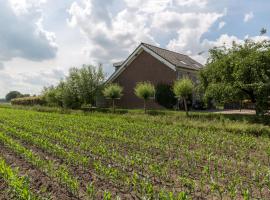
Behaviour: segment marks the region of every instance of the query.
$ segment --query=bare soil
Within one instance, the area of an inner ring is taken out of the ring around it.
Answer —
[[[6,160],[7,164],[8,164],[13,167],[18,167],[20,172],[20,175],[24,176],[25,175],[29,177],[30,184],[31,190],[37,194],[41,194],[39,195],[43,197],[48,197],[48,193],[50,195],[51,199],[56,200],[67,200],[65,199],[73,200],[77,199],[68,191],[64,188],[59,186],[56,182],[52,180],[45,174],[30,164],[28,163],[20,156],[15,155],[13,152],[1,145],[0,148],[0,155]],[[2,189],[3,185],[1,181],[0,182],[0,190],[3,191]],[[5,199],[5,195],[4,198],[3,198],[0,192],[0,200]]]

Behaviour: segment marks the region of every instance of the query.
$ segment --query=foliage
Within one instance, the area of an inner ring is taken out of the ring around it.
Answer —
[[[261,114],[265,112],[269,109],[270,81],[270,41],[266,41],[256,42],[251,40],[247,40],[242,44],[233,43],[232,48],[226,48],[225,46],[212,48],[209,52],[210,54],[206,67],[200,72],[200,87],[205,93],[205,99],[213,99],[218,102],[235,101],[246,99],[250,99],[255,104],[256,108],[257,114]]]
[[[186,99],[192,94],[194,87],[193,82],[188,78],[183,78],[175,82],[174,86],[173,87],[174,94],[179,98],[186,98]]]
[[[70,68],[69,75],[56,86],[52,86],[44,89],[42,93],[45,100],[49,106],[61,106],[65,108],[69,108],[74,109],[79,108],[83,105],[96,105],[96,98],[102,89],[104,80],[105,77],[101,66],[98,67],[83,65],[82,68]]]
[[[176,99],[172,89],[172,86],[167,84],[158,84],[156,88],[156,95],[155,93],[156,100],[158,103],[166,108],[171,109],[176,105],[177,101],[177,99]]]
[[[107,86],[106,86],[104,90],[103,91],[104,96],[110,99],[117,99],[121,97],[122,95],[123,88],[120,85],[116,84],[111,84]]]
[[[134,89],[135,95],[140,98],[145,100],[149,100],[150,98],[155,96],[155,88],[151,83],[147,82],[139,82],[141,83],[137,83],[136,87]]]
[[[144,110],[146,114],[146,100],[147,102],[150,98],[154,98],[155,94],[155,89],[154,85],[149,82],[140,82],[135,86],[134,91],[135,95],[140,98],[144,100]]]
[[[33,200],[37,200],[38,198],[34,196],[30,190],[30,187],[28,183],[27,178],[23,176],[21,178],[19,175],[19,171],[18,169],[14,170],[7,164],[3,158],[0,158],[0,178],[4,178],[3,179],[7,184],[11,194],[10,197],[19,200],[26,200],[30,199]]]
[[[194,86],[193,81],[186,77],[183,78],[178,80],[174,83],[173,89],[174,93],[175,94],[177,98],[181,99],[181,98],[183,99],[186,113],[187,116],[188,114],[187,101],[190,95],[192,95],[193,89],[194,91]]]
[[[122,95],[123,88],[120,85],[116,84],[111,84],[107,86],[106,86],[104,90],[103,91],[104,96],[110,99],[112,99],[113,105],[113,112],[115,112],[115,99],[119,99]]]
[[[41,96],[34,96],[36,97],[32,96],[34,97],[25,97],[13,99],[11,100],[11,104],[14,105],[32,106],[37,105],[44,105],[45,103],[45,102]]]
[[[10,102],[8,101],[11,101],[13,99],[21,97],[22,95],[20,92],[16,91],[11,91],[6,95],[6,99],[5,97],[6,101]]]

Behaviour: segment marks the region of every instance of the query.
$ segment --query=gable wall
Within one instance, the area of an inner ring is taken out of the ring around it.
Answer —
[[[155,58],[151,55],[144,51],[138,55],[135,59],[113,82],[121,85],[124,89],[122,98],[116,102],[117,106],[124,108],[143,108],[143,100],[142,100],[135,96],[134,92],[134,88],[137,82],[145,81],[149,81],[156,86],[159,83],[163,83],[172,84],[177,77],[177,73],[173,70]],[[160,106],[153,101],[155,100],[150,100],[148,104],[148,108],[160,108]]]

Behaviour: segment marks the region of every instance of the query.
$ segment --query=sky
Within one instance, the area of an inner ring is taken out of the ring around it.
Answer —
[[[145,42],[185,54],[190,56],[203,64],[206,62],[209,48],[224,45],[230,46],[233,41],[241,43],[248,38],[256,40],[269,39],[270,34],[270,1],[265,0],[147,0],[0,0],[0,98],[4,97],[9,91],[16,90],[26,94],[40,94],[44,86],[55,85],[68,74],[69,67],[80,67],[85,64],[97,65],[101,63],[108,77],[113,71],[112,63],[124,60],[141,42]],[[265,35],[260,36],[260,31],[263,27],[269,30]]]

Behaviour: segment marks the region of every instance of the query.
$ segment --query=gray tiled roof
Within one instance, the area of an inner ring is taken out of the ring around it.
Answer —
[[[198,70],[202,68],[204,66],[188,56],[175,52],[171,51],[161,48],[149,44],[143,43],[141,44],[155,53],[172,64],[177,67],[182,67],[194,70]]]

